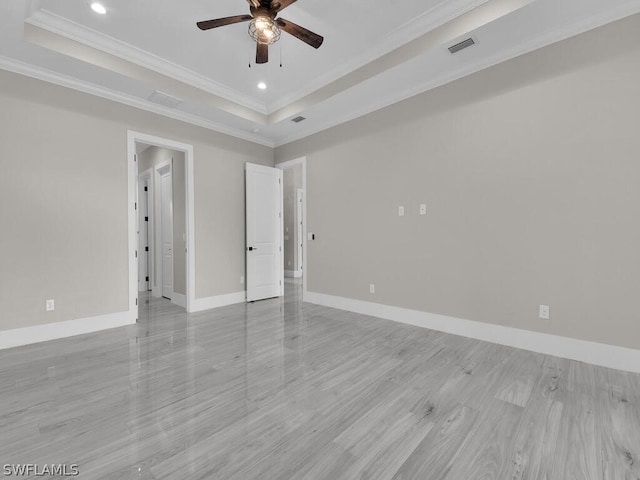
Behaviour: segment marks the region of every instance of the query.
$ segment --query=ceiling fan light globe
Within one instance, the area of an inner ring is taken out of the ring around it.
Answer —
[[[265,45],[270,45],[276,43],[280,38],[281,32],[278,26],[269,18],[267,24],[262,23],[262,17],[257,17],[250,21],[249,25],[248,32],[252,39],[257,43]]]
[[[267,22],[264,18],[260,17],[259,17],[255,19],[255,26],[257,30],[264,30],[269,27],[269,22]]]

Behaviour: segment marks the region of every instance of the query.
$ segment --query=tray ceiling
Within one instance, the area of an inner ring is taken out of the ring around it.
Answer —
[[[15,71],[122,102],[269,146],[277,146],[330,127],[524,53],[640,11],[640,0],[405,0],[391,3],[378,0],[346,0],[335,3],[317,0],[298,0],[279,15],[324,36],[324,44],[317,51],[283,32],[281,40],[270,48],[270,62],[264,65],[254,64],[255,44],[248,35],[246,22],[202,32],[194,26],[197,21],[248,13],[246,0],[201,1],[138,0],[134,2],[102,1],[108,14],[94,14],[86,0],[5,1],[0,6],[0,68]],[[472,35],[477,44],[452,56],[446,48]],[[297,124],[290,120],[302,114],[307,119]],[[166,98],[151,95],[156,91],[170,95]],[[259,81],[268,85],[264,91],[257,87]]]

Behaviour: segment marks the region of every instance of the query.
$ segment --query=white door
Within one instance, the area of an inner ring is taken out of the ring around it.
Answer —
[[[284,276],[282,242],[283,232],[283,221],[282,217],[283,205],[282,170],[274,168],[246,163],[246,243],[247,287],[247,302],[280,296],[284,294],[283,280]]]
[[[161,172],[160,199],[161,210],[160,215],[161,226],[162,284],[162,296],[169,299],[173,296],[173,220],[172,197],[172,179],[171,168],[167,166],[167,169]]]

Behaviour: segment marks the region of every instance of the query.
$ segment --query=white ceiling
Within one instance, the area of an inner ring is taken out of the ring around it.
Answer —
[[[269,64],[254,65],[255,44],[247,34],[247,22],[202,32],[194,25],[197,21],[248,13],[248,4],[243,0],[181,0],[102,1],[109,13],[100,17],[89,8],[89,0],[6,0],[0,4],[0,67],[91,93],[265,145],[278,146],[341,123],[500,62],[626,16],[640,12],[640,0],[404,0],[398,3],[379,0],[344,0],[336,3],[323,0],[298,0],[279,15],[324,36],[325,42],[317,51],[283,32],[281,40],[270,48]],[[156,89],[184,100],[175,107],[162,106],[148,99]],[[453,56],[447,47],[471,35],[478,44]],[[289,121],[300,114],[308,119],[298,124]],[[265,91],[256,87],[261,80],[269,86]]]

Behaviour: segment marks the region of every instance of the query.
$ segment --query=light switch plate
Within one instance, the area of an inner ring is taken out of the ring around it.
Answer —
[[[398,209],[398,215],[402,217],[403,216],[405,216],[405,211],[404,206],[399,206]]]
[[[540,319],[549,320],[550,318],[550,307],[547,305],[540,305],[539,308],[539,317]]]
[[[52,299],[46,300],[45,307],[46,311],[54,311],[55,309],[55,301]]]
[[[426,215],[427,211],[427,207],[426,204],[420,204],[420,215]]]
[[[370,284],[370,293],[373,294],[375,293],[375,284]]]

